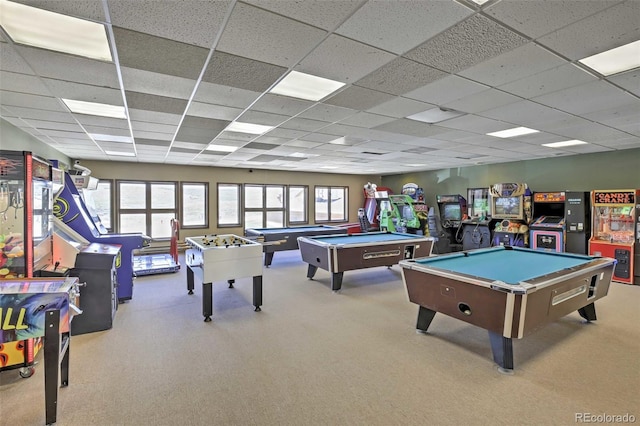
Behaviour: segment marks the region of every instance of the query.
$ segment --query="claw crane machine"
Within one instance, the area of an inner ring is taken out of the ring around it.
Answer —
[[[636,266],[634,260],[634,254],[636,234],[636,200],[637,190],[597,190],[591,192],[593,213],[592,235],[589,241],[589,254],[592,255],[609,257],[617,260],[612,280],[623,283],[634,284],[634,270]]]
[[[8,151],[0,150],[0,287],[9,280],[38,277],[40,271],[50,267],[52,260],[53,232],[53,197],[52,166],[46,161],[38,158],[26,151]],[[34,371],[33,366],[35,357],[42,347],[42,338],[32,338],[0,344],[0,370],[9,369],[20,369],[21,377],[30,377]]]

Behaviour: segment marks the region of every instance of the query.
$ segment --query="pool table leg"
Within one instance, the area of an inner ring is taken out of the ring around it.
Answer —
[[[211,322],[212,308],[212,301],[213,297],[212,288],[212,283],[211,282],[202,284],[203,292],[203,297],[202,301],[204,321],[207,322]]]
[[[191,295],[193,294],[194,286],[194,274],[192,269],[188,265],[187,270],[187,284],[188,294]]]
[[[588,321],[593,321],[597,320],[596,314],[595,307],[594,303],[590,303],[589,305],[583,306],[585,307],[579,309],[578,312],[579,313],[581,317]]]
[[[274,252],[267,252],[265,253],[264,262],[264,266],[266,267],[270,267],[271,264],[274,256]]]
[[[501,371],[509,373],[514,369],[513,357],[513,352],[512,339],[504,337],[500,334],[490,331],[489,332],[489,336],[493,354],[494,361],[501,367]]]
[[[308,267],[307,278],[312,279],[313,279],[318,268],[317,266],[309,264]]]
[[[332,273],[331,282],[332,287],[332,291],[336,292],[340,290],[342,284],[343,272],[335,272],[337,273]]]
[[[253,276],[253,304],[255,308],[254,311],[261,311],[262,299],[262,276]]]
[[[426,308],[422,306],[419,306],[419,310],[417,322],[416,327],[419,332],[426,333],[434,317],[435,317],[436,311]]]

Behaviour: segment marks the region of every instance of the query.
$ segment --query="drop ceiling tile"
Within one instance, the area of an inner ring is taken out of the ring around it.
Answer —
[[[430,109],[434,107],[434,105],[402,97],[398,97],[369,109],[368,112],[382,115],[390,117],[400,118]]]
[[[470,113],[478,113],[501,106],[517,102],[521,100],[521,98],[496,89],[492,89],[481,92],[446,103],[442,106],[459,111]]]
[[[465,130],[474,133],[485,134],[490,132],[497,131],[509,126],[509,125],[501,121],[469,114],[444,121],[438,124],[441,126],[447,128],[458,130]]]
[[[446,73],[404,58],[399,57],[373,72],[356,83],[358,86],[396,95],[401,95],[416,89],[446,76]]]
[[[187,104],[186,100],[146,94],[142,93],[126,91],[125,95],[127,99],[127,104],[129,109],[145,110],[180,115],[182,115],[185,111]]]
[[[111,23],[115,26],[195,45],[208,48],[212,47],[215,38],[222,26],[225,15],[233,2],[229,0],[206,1],[196,0],[184,0],[180,2],[167,1],[139,0],[132,2],[128,0],[107,0],[111,17]]]
[[[332,140],[336,139],[337,135],[333,134],[319,133],[310,133],[305,135],[299,140],[300,144],[295,146],[304,146],[313,147],[309,145],[317,146],[318,143],[326,143]]]
[[[503,26],[481,15],[474,15],[441,33],[410,51],[403,56],[440,70],[454,73],[514,49],[526,43],[526,39]]]
[[[217,46],[219,50],[264,62],[289,67],[299,61],[327,35],[326,31],[307,25],[243,3],[237,3],[227,23]]]
[[[0,93],[0,98],[3,106],[31,108],[35,108],[43,110],[53,111],[57,111],[61,112],[66,110],[61,101],[54,97],[28,94],[2,90]]]
[[[120,66],[191,79],[198,79],[208,54],[209,50],[199,47],[113,26],[113,30]]]
[[[4,115],[20,117],[24,119],[29,119],[70,123],[76,123],[71,113],[42,110],[38,109],[17,107],[12,106],[5,109],[10,113],[2,113]]]
[[[478,115],[489,118],[536,129],[537,130],[544,130],[543,124],[559,121],[571,117],[571,115],[561,111],[531,101],[523,100],[521,101],[502,106],[489,110],[484,111]],[[505,126],[503,130],[514,126]]]
[[[395,118],[381,115],[363,112],[359,112],[359,113],[340,121],[340,124],[344,124],[352,126],[370,128],[376,127],[381,125],[395,120]]]
[[[345,16],[348,16],[361,5],[362,0],[324,0],[320,2],[304,1],[306,2],[294,2],[278,0],[245,0],[244,3],[248,3],[266,10],[327,30],[333,30],[343,21]]]
[[[223,131],[216,137],[219,139],[226,139],[230,140],[247,142],[255,139],[257,135],[238,132],[227,131]]]
[[[495,87],[501,85],[562,65],[565,61],[534,43],[528,43],[513,50],[471,67],[458,73],[460,76],[465,77],[480,83]]]
[[[117,75],[116,67],[113,63],[100,61],[34,48],[23,46],[15,46],[18,52],[31,66],[34,72],[39,76],[66,81],[88,84],[101,87],[114,88],[118,89],[120,87]]]
[[[230,121],[234,120],[242,113],[243,109],[205,103],[197,102],[194,101],[189,105],[188,114],[193,116],[218,119]]]
[[[224,52],[216,51],[213,55],[202,78],[202,81],[224,86],[229,86],[251,91],[262,92],[269,88],[286,72],[286,68],[264,62],[254,60]]]
[[[134,147],[132,143],[106,142],[108,141],[98,141],[98,146],[99,146],[106,151],[123,152],[127,152],[134,153]]]
[[[384,124],[375,128],[376,129],[391,132],[395,132],[418,137],[426,137],[436,135],[442,132],[442,128],[425,123],[407,119],[399,119],[392,122]]]
[[[376,48],[336,35],[331,35],[305,57],[295,69],[298,71],[346,83],[352,83],[372,72],[381,66],[393,60],[395,56]]]
[[[181,126],[176,135],[175,139],[180,141],[185,142],[201,143],[206,144],[210,142],[221,132],[203,128],[185,127],[185,125]]]
[[[356,86],[351,86],[323,101],[324,103],[360,110],[367,110],[389,100],[393,99],[393,95],[392,95],[378,91]]]
[[[298,114],[314,105],[314,102],[277,95],[266,93],[257,100],[251,107],[253,110],[268,112],[278,114],[283,114],[292,116]]]
[[[619,74],[609,77],[609,80],[623,88],[636,96],[640,97],[640,69],[636,69],[623,73]]]
[[[42,129],[46,129],[66,131],[75,132],[83,132],[82,128],[78,124],[74,123],[64,123],[51,121],[35,120],[29,119],[25,119],[20,127],[24,126],[24,123],[37,128]]]
[[[450,75],[407,93],[403,95],[404,97],[426,102],[433,105],[442,105],[447,102],[462,98],[466,96],[472,95],[489,89],[491,87],[454,75]]]
[[[639,36],[638,19],[640,15],[640,1],[626,1],[601,12],[574,23],[538,39],[541,44],[548,47],[573,60],[581,59],[637,40]],[[606,37],[601,36],[606,33]]]
[[[120,119],[114,118],[80,114],[74,114],[74,115],[79,123],[86,126],[96,126],[116,128],[123,129],[129,129],[128,121],[125,119]]]
[[[171,135],[174,134],[177,129],[177,125],[169,124],[156,123],[152,123],[140,121],[131,120],[131,125],[134,132],[138,131],[143,132],[153,132],[169,134]]]
[[[289,117],[285,115],[275,114],[259,111],[249,110],[238,117],[238,121],[243,122],[271,126],[277,126],[286,121]]]
[[[129,116],[130,120],[151,123],[171,124],[178,125],[182,117],[182,115],[143,110],[133,109],[129,104]]]
[[[26,5],[58,13],[99,22],[105,22],[104,8],[101,0],[67,0],[63,1],[47,0],[19,0],[18,2]]]
[[[335,32],[348,37],[397,54],[403,53],[460,21],[471,14],[471,10],[455,2],[426,2],[419,0],[396,2],[390,2],[386,0],[373,0],[366,3],[343,24]]]
[[[3,44],[0,49],[0,70],[11,72],[28,75],[34,75],[33,71],[30,67],[28,63],[21,57],[11,45],[7,44]]]
[[[595,81],[534,98],[531,100],[560,110],[579,115],[614,108],[622,108],[637,103],[638,99],[631,95],[603,81]],[[574,102],[579,97],[582,102]]]
[[[121,90],[116,88],[101,87],[93,85],[65,81],[47,78],[41,79],[49,89],[50,93],[55,97],[89,102],[103,103],[109,105],[124,106]]]
[[[204,82],[201,82],[194,96],[194,100],[205,103],[245,109],[255,101],[260,96],[260,92],[251,91],[238,88]]]
[[[116,136],[123,136],[132,137],[128,128],[103,127],[101,126],[85,125],[84,127],[87,132],[91,134],[96,134]]]
[[[564,65],[554,68],[499,86],[498,88],[505,91],[528,99],[597,80],[595,76],[572,64],[569,63]]]
[[[353,115],[357,113],[357,110],[319,103],[299,114],[298,117],[303,118],[307,118],[319,120],[327,122],[337,122]]]
[[[136,141],[139,139],[156,140],[164,140],[169,142],[173,139],[174,133],[166,133],[147,131],[137,130],[133,129],[133,136]]]
[[[323,121],[300,118],[295,117],[282,124],[281,128],[286,129],[296,130],[309,132],[316,131],[330,124],[330,123]]]
[[[278,145],[255,142],[251,142],[241,147],[244,149],[265,150],[271,150],[277,147],[277,146]]]
[[[199,117],[189,116],[185,116],[181,124],[181,127],[187,127],[192,128],[201,129],[214,132],[219,132],[223,130],[229,125],[229,121],[219,120]]]
[[[57,130],[47,129],[39,129],[39,132],[43,135],[45,135],[55,139],[59,138],[63,138],[67,140],[76,140],[74,139],[87,140],[87,135],[83,132],[74,132]]]
[[[566,138],[582,140],[588,142],[598,143],[599,140],[604,139],[619,139],[628,136],[626,133],[598,123],[591,123],[573,127],[562,127],[554,129],[552,133],[563,136]]]
[[[31,75],[4,71],[0,71],[0,90],[7,90],[15,92],[39,95],[44,96],[52,96],[52,94],[38,77]]]
[[[121,67],[122,79],[125,90],[130,91],[154,95],[183,99],[189,99],[194,90],[196,82],[195,80],[164,74],[160,74],[148,71],[125,67]]]
[[[198,152],[203,150],[206,146],[206,144],[190,142],[185,142],[176,140],[173,144],[172,147],[172,153],[174,149],[184,149],[185,152]]]
[[[495,3],[484,9],[487,14],[496,18],[526,35],[533,38],[537,38],[541,36],[560,29],[620,2],[620,0],[602,0],[585,2],[580,0],[557,0],[542,2],[512,1],[503,1]]]

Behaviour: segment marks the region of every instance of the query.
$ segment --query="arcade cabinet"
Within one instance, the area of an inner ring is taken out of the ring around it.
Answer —
[[[591,233],[591,198],[589,192],[578,192],[566,191],[565,196],[564,213],[566,234],[565,247],[565,251],[570,253],[585,254],[589,254],[588,243]]]
[[[534,192],[533,197],[532,210],[533,220],[529,227],[530,233],[530,247],[534,249],[555,252],[565,252],[565,225],[564,208],[566,197],[565,192]]]
[[[384,210],[384,214],[381,214],[380,225],[380,229],[385,231],[407,233],[422,235],[422,231],[421,224],[413,208],[413,199],[407,195],[397,194],[399,195],[389,195],[389,208]]]
[[[451,251],[462,251],[462,229],[461,227],[463,218],[467,213],[467,203],[465,198],[458,194],[453,195],[437,195],[436,198],[440,215],[441,226],[447,235],[450,242]]]
[[[408,183],[403,185],[402,192],[403,195],[408,195],[413,201],[413,209],[416,216],[420,222],[420,228],[422,231],[422,235],[430,236],[430,232],[428,218],[429,208],[424,199],[424,190],[415,183]]]
[[[593,218],[592,235],[589,241],[589,254],[593,255],[614,258],[618,261],[615,266],[612,280],[618,282],[632,284],[634,280],[634,261],[635,241],[637,234],[636,225],[637,217],[636,204],[636,190],[616,190],[602,191],[598,190],[591,193],[593,210]]]
[[[46,276],[53,276],[57,273],[62,273],[66,276],[78,277],[79,281],[83,283],[82,292],[78,305],[84,314],[77,317],[71,325],[71,334],[75,335],[106,330],[112,328],[118,305],[117,290],[117,266],[121,260],[120,245],[91,243],[70,227],[54,217],[53,257],[55,268],[51,271],[47,271]]]
[[[490,187],[492,218],[497,220],[494,229],[493,246],[509,246],[528,247],[529,239],[529,230],[528,225],[531,221],[532,212],[531,209],[531,192],[525,183],[503,183],[499,184],[495,184]]]
[[[119,302],[124,302],[131,299],[133,294],[133,255],[134,251],[148,245],[151,239],[142,233],[107,233],[98,218],[93,218],[91,213],[77,189],[70,174],[65,172],[65,186],[54,202],[55,216],[91,243],[117,245],[121,246],[121,261],[116,263],[117,273],[117,293]]]
[[[491,246],[491,210],[489,188],[467,188],[468,212],[468,217],[462,220],[462,247],[464,251],[481,248],[486,248]]]
[[[635,265],[640,265],[640,188],[636,192],[635,202],[636,202],[635,210],[636,220],[635,225],[636,229],[635,244],[635,257],[634,259]],[[635,268],[634,269],[634,284],[640,285],[640,266]]]
[[[43,269],[51,268],[52,260],[52,240],[53,194],[52,169],[50,164],[26,151],[7,151],[1,150],[0,156],[0,287],[9,280],[38,277]],[[42,338],[30,338],[25,340],[11,341],[0,345],[0,371],[7,369],[19,369],[20,376],[24,378],[30,377],[36,371],[33,367],[35,358],[43,344]]]

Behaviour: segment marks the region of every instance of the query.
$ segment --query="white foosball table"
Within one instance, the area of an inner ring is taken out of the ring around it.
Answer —
[[[186,243],[190,246],[185,253],[185,262],[187,266],[187,286],[188,294],[193,294],[194,286],[194,274],[202,281],[203,297],[202,309],[205,323],[211,321],[213,305],[213,297],[212,282],[227,281],[230,289],[238,278],[253,277],[253,304],[256,311],[260,311],[262,303],[262,257],[263,249],[262,244],[233,234],[218,234],[185,238]]]

